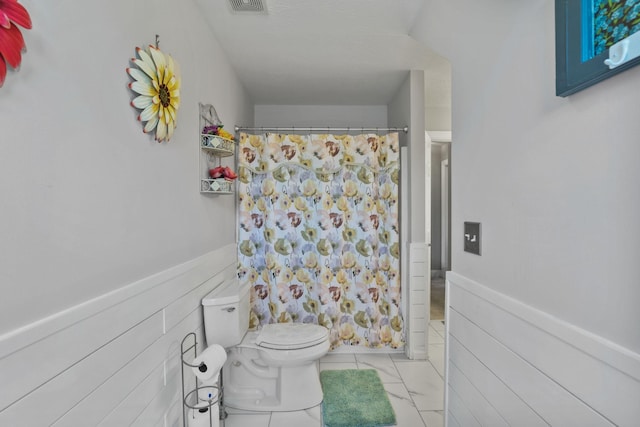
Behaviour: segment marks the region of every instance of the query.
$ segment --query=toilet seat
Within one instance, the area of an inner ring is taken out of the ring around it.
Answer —
[[[284,323],[282,324],[268,324],[263,326],[258,335],[255,342],[260,347],[277,350],[293,350],[311,347],[327,341],[328,337],[328,331],[325,327],[313,324],[293,323]]]

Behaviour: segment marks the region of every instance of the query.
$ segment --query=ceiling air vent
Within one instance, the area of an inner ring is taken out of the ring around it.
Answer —
[[[230,5],[233,12],[240,13],[250,12],[255,13],[266,14],[267,12],[266,6],[263,0],[229,0]]]

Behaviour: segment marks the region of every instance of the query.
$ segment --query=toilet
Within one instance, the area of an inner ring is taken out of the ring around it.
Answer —
[[[330,346],[328,330],[321,325],[294,323],[268,324],[255,331],[249,331],[249,283],[242,285],[235,279],[223,283],[202,299],[206,345],[219,344],[227,350],[227,359],[223,368],[223,397],[225,406],[250,411],[294,411],[306,409],[319,405],[324,400],[319,379],[318,360],[328,352]]]

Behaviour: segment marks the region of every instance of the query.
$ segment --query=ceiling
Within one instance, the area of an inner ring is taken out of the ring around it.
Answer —
[[[385,105],[390,102],[411,69],[430,70],[429,75],[437,81],[443,81],[437,73],[448,72],[448,66],[441,66],[444,61],[408,34],[425,0],[263,0],[267,10],[264,14],[232,11],[229,0],[196,0],[210,23],[213,31],[253,101],[257,105]]]

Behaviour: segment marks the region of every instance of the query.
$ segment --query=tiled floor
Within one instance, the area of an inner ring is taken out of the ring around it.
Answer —
[[[383,383],[395,412],[398,427],[443,427],[444,367],[444,325],[442,321],[432,321],[430,327],[430,361],[411,361],[401,354],[329,354],[320,361],[320,370],[337,369],[376,369]],[[321,410],[319,406],[309,410],[296,412],[248,413],[228,408],[229,415],[225,423],[225,427],[322,427]]]

